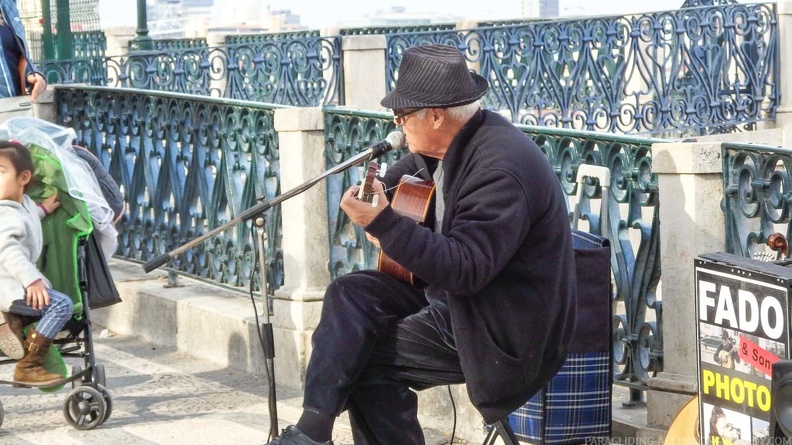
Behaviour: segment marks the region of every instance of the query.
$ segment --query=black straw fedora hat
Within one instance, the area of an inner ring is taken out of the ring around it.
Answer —
[[[487,81],[481,76],[469,70],[462,54],[457,48],[447,45],[425,45],[408,48],[404,51],[395,88],[381,101],[381,105],[390,109],[419,108],[440,108],[458,106],[471,103],[483,97],[488,87]]]

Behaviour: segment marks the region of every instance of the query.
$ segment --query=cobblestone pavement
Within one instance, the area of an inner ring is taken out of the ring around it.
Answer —
[[[102,338],[95,335],[95,349],[98,360],[106,369],[107,386],[112,398],[112,414],[104,424],[94,430],[78,431],[67,423],[62,412],[63,404],[70,389],[69,385],[54,393],[45,393],[35,389],[20,389],[0,385],[0,398],[6,416],[0,428],[0,444],[192,444],[230,444],[239,445],[264,443],[269,427],[266,379],[233,370],[177,352],[172,348],[156,347],[133,338],[121,336]],[[296,421],[300,413],[300,393],[278,386],[278,415],[281,428]],[[334,441],[336,445],[352,444],[348,420],[344,414],[336,424]],[[428,430],[426,434],[427,444],[434,445],[448,442],[441,432]],[[0,368],[0,379],[10,379],[14,366],[9,364]],[[67,361],[67,365],[83,363]]]

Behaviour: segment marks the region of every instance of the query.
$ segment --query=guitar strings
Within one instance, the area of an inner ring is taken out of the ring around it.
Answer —
[[[422,168],[410,175],[409,176],[413,177],[417,177],[418,174],[424,170],[424,168]],[[398,188],[399,185],[398,184],[383,191],[388,192],[397,188]]]

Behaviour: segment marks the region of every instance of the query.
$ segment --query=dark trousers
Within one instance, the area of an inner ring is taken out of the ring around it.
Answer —
[[[417,419],[417,396],[410,388],[424,389],[434,386],[460,383],[464,381],[449,322],[447,310],[443,304],[429,304],[424,292],[378,272],[365,271],[340,277],[329,286],[325,295],[320,322],[312,338],[313,352],[307,369],[304,407],[331,415],[338,415],[346,409],[349,413],[355,444],[425,444],[423,434]]]

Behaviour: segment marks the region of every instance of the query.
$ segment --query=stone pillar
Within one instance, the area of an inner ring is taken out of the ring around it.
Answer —
[[[36,101],[32,103],[33,111],[34,112],[33,116],[40,119],[60,125],[63,123],[57,121],[57,111],[54,102],[54,87],[48,84],[46,90],[39,95]]]
[[[108,80],[114,83],[108,83],[107,87],[123,87],[118,78],[120,73],[118,71],[121,65],[119,59],[127,56],[129,42],[136,37],[136,32],[134,27],[113,27],[105,30],[107,46],[105,54],[107,58],[111,58],[115,60],[108,63],[106,76]]]
[[[225,93],[228,83],[228,77],[230,73],[228,69],[228,48],[226,44],[226,38],[227,34],[214,31],[210,31],[206,35],[207,44],[210,50],[209,54],[210,60],[210,66],[217,68],[222,66],[222,75],[210,75],[210,94],[214,97],[225,97]],[[222,48],[222,50],[212,52],[212,48]],[[233,72],[238,73],[238,69]],[[218,58],[216,61],[211,59]]]
[[[342,36],[345,106],[352,108],[365,110],[380,111],[384,110],[380,103],[386,92],[386,40],[384,35],[351,35],[353,36]]]
[[[784,74],[792,72],[792,53],[786,50],[786,46],[787,42],[792,42],[792,0],[779,0],[776,5],[778,16],[779,50],[779,71],[780,75],[776,82],[778,82],[781,96],[776,115],[775,128],[792,130],[792,78]]]
[[[337,69],[329,70],[323,70],[322,75],[324,80],[328,86],[324,93],[322,100],[322,104],[327,105],[341,105],[345,102],[345,97],[343,97],[343,91],[336,91],[337,89],[341,89],[343,85],[339,85],[336,89],[334,81],[340,76],[343,76],[344,69],[343,62],[343,59]],[[341,34],[341,29],[338,27],[325,27],[320,29],[319,34],[321,38],[331,40],[329,39],[334,39]],[[328,100],[328,96],[332,95],[335,92],[335,100]]]
[[[476,28],[479,26],[478,20],[472,19],[465,19],[455,24],[455,29],[460,31],[469,30]]]
[[[320,182],[309,190],[282,203],[284,268],[284,284],[275,294],[273,323],[276,355],[275,361],[276,381],[283,385],[294,388],[302,388],[311,345],[311,335],[318,322],[325,288],[330,283],[330,276],[327,266],[329,259],[326,183]],[[321,108],[287,108],[275,110],[275,129],[278,133],[280,150],[281,194],[325,172],[324,151],[323,113]]]
[[[134,27],[113,27],[107,29],[104,31],[107,43],[106,56],[111,57],[125,56],[128,52],[128,47],[129,43],[136,35]]]
[[[679,410],[697,391],[697,342],[695,311],[694,259],[700,254],[725,250],[725,221],[720,205],[723,196],[721,153],[721,143],[661,143],[652,145],[652,170],[658,175],[661,261],[662,267],[663,332],[664,370],[649,382],[647,420],[649,427],[668,428]]]

